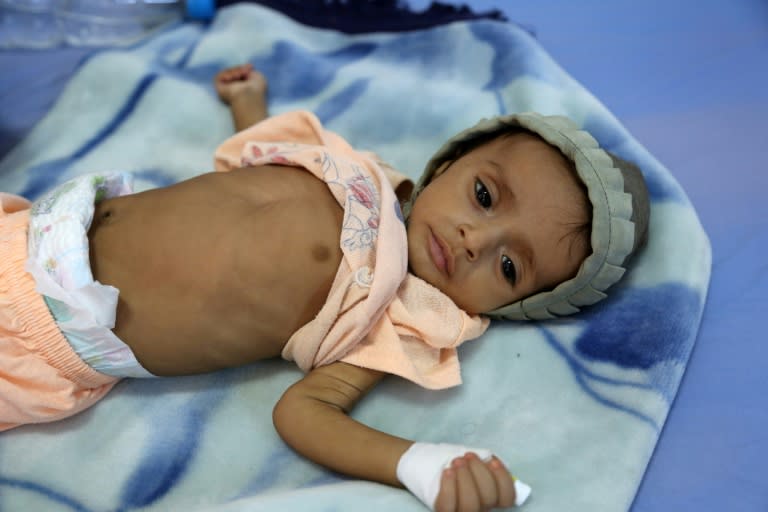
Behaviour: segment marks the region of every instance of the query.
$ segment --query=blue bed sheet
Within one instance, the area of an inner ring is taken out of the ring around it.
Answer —
[[[768,348],[763,320],[768,309],[768,203],[765,199],[768,177],[764,169],[768,105],[768,5],[761,0],[652,2],[551,1],[514,3],[503,8],[509,18],[532,26],[540,42],[566,70],[588,87],[671,172],[681,182],[701,218],[713,246],[713,268],[708,300],[697,342],[677,396],[631,512],[687,511],[712,512],[759,512],[768,510],[768,435],[768,371]],[[476,1],[472,4],[482,7],[503,2]]]
[[[699,338],[678,394],[632,509],[636,512],[671,510],[728,511],[760,511],[768,509],[768,489],[762,480],[768,472],[768,408],[763,393],[768,387],[768,357],[761,320],[767,307],[768,275],[764,256],[768,250],[768,207],[762,193],[768,188],[768,178],[762,167],[765,139],[763,121],[768,115],[768,67],[763,64],[768,53],[768,7],[760,0],[745,0],[726,3],[711,1],[653,2],[568,2],[564,0],[518,3],[476,0],[469,3],[479,9],[499,7],[512,19],[533,30],[540,42],[563,67],[605,103],[637,139],[674,173],[696,208],[713,245],[713,275]],[[51,106],[66,81],[90,51],[70,48],[44,52],[0,50],[0,157],[16,144]]]

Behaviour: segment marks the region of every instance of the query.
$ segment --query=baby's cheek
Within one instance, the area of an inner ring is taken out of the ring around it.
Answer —
[[[480,314],[487,313],[515,301],[512,288],[505,282],[500,283],[496,281],[495,276],[492,277],[475,275],[461,283],[456,283],[454,290],[449,294],[456,304],[469,314]]]

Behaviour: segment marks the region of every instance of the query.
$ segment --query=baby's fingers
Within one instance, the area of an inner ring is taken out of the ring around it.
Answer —
[[[434,504],[434,508],[435,512],[456,512],[458,494],[457,489],[456,475],[454,469],[447,469],[443,471],[441,478],[440,490]]]
[[[477,495],[480,503],[485,510],[494,507],[505,506],[500,503],[499,490],[499,483],[490,464],[482,461],[475,453],[467,453],[464,458],[466,460],[474,481]]]
[[[456,473],[458,497],[458,511],[479,511],[484,510],[478,486],[472,471],[469,466],[469,461],[464,457],[456,458],[452,463],[452,467]]]
[[[217,76],[217,79],[222,82],[229,82],[239,80],[243,80],[247,78],[253,69],[253,65],[249,63],[222,70]]]
[[[514,479],[500,460],[494,456],[488,463],[496,483],[496,488],[498,493],[497,500],[497,507],[510,507],[514,505],[516,501],[516,495],[514,483]]]

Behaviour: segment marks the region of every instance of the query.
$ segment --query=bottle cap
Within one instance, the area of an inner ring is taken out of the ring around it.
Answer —
[[[216,10],[215,0],[186,0],[186,13],[189,18],[199,20],[209,20],[213,18]]]

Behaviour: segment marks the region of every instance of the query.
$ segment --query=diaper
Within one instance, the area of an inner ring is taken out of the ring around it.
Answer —
[[[95,204],[104,199],[132,193],[132,176],[126,173],[87,174],[62,184],[34,202],[31,209],[28,238],[28,258],[25,269],[35,280],[37,292],[41,294],[62,333],[76,353],[94,370],[115,377],[153,377],[138,361],[128,346],[113,333],[119,290],[94,280],[90,267],[88,233],[94,214]]]
[[[27,258],[27,240],[29,211],[24,204],[22,209],[18,209],[0,193],[0,432],[24,424],[48,422],[69,417],[92,406],[110,391],[119,379],[98,372],[89,366],[76,354],[62,334],[41,297],[36,291],[34,279],[23,269]],[[17,205],[24,202],[16,198]]]

